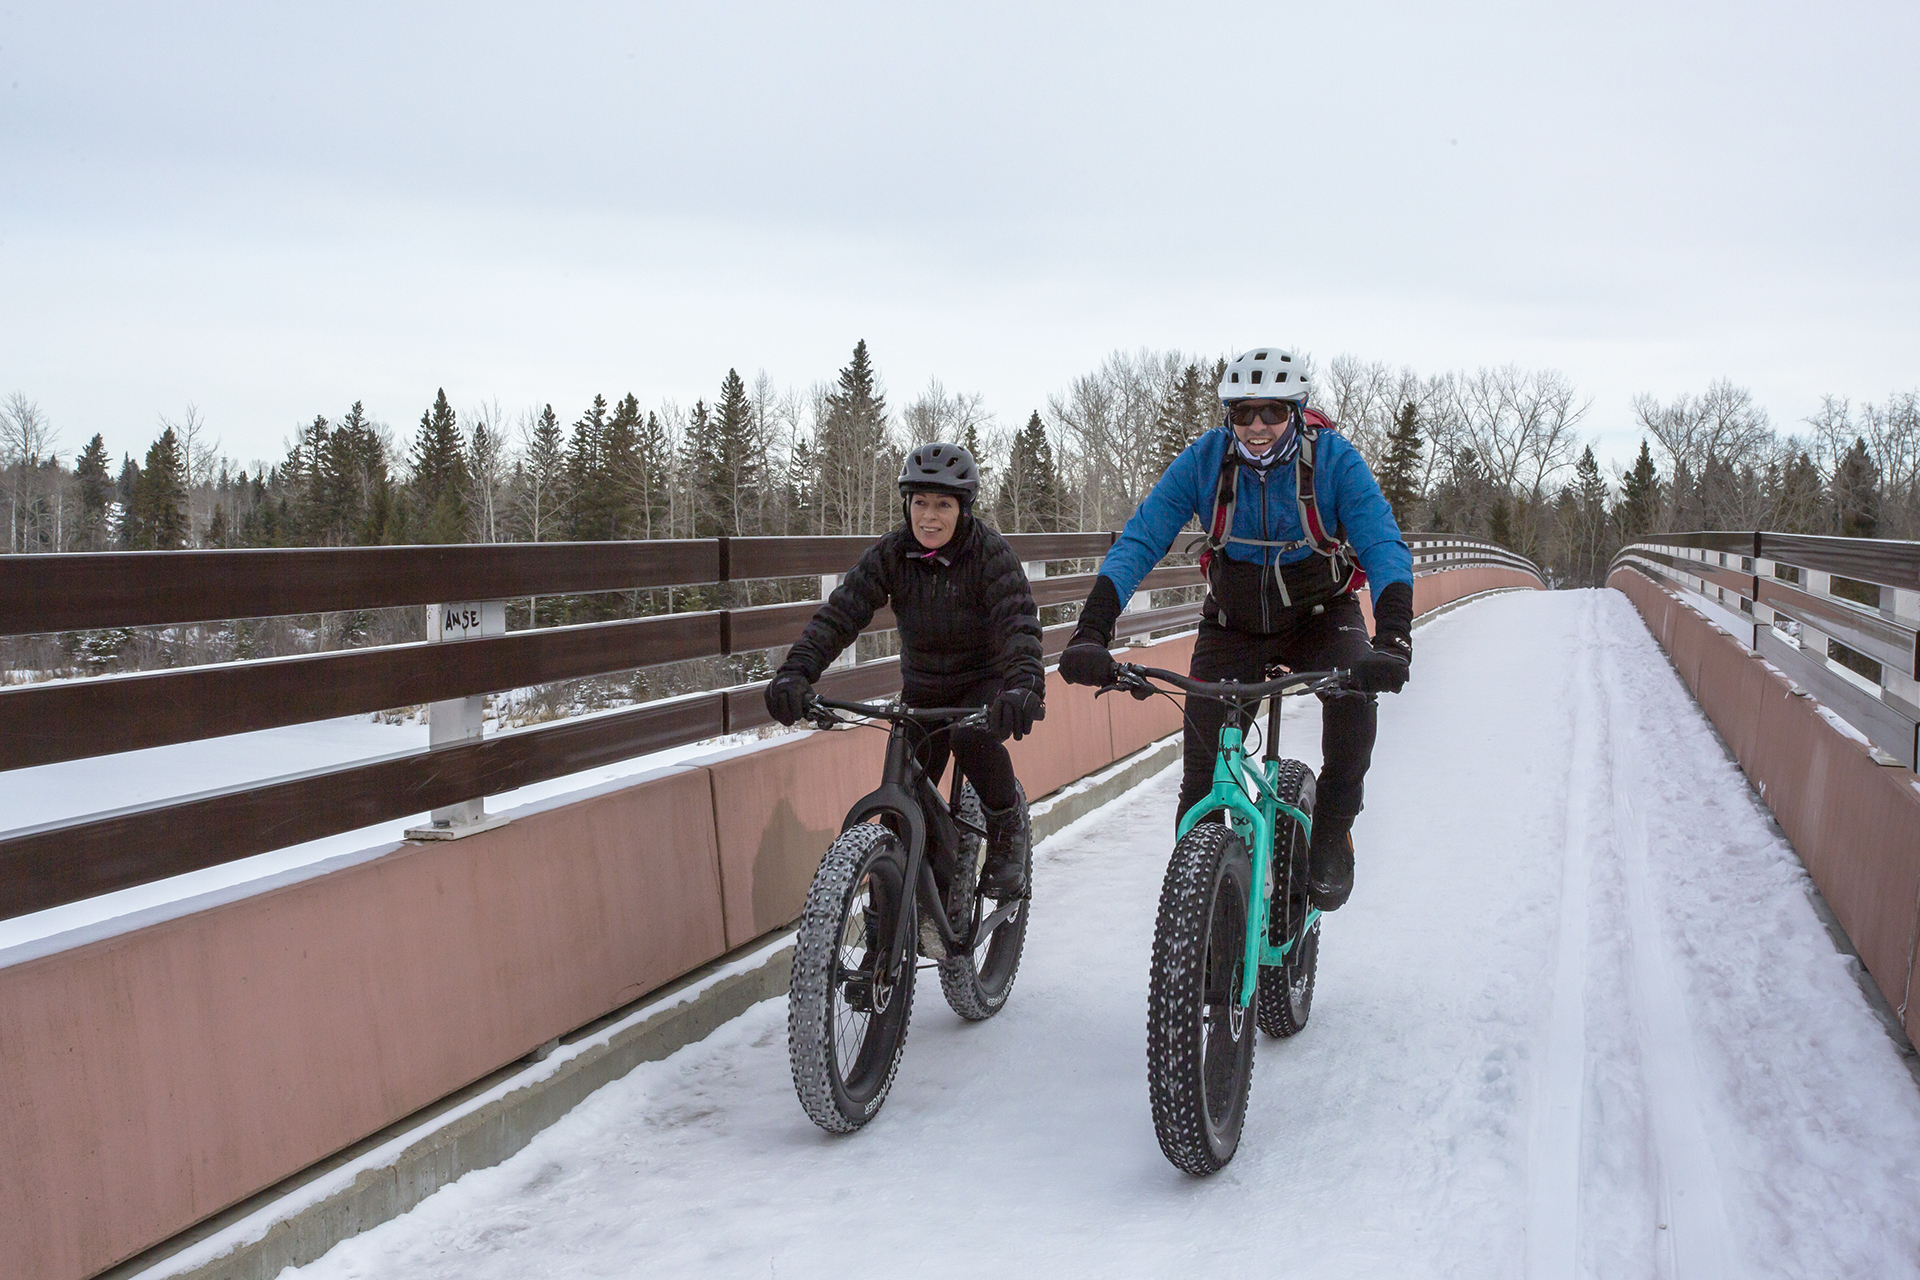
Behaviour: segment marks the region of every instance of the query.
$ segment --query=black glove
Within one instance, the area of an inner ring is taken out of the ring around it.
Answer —
[[[1101,687],[1112,684],[1118,675],[1118,666],[1106,647],[1106,639],[1084,627],[1077,629],[1059,661],[1059,669],[1062,676],[1068,683]]]
[[[806,700],[812,692],[812,683],[799,671],[782,669],[765,689],[765,701],[769,714],[782,725],[791,726],[801,718],[805,711]]]
[[[1408,637],[1386,634],[1375,636],[1372,651],[1355,662],[1351,675],[1354,688],[1367,693],[1398,693],[1408,680],[1410,672],[1411,645]]]
[[[988,726],[996,739],[1003,741],[1010,736],[1017,741],[1031,732],[1035,721],[1044,718],[1044,705],[1040,695],[1028,689],[1006,689],[999,693],[990,706],[988,713]]]
[[[1374,602],[1375,633],[1372,652],[1356,662],[1352,673],[1354,687],[1367,692],[1399,692],[1409,678],[1411,657],[1412,587],[1405,582],[1394,582],[1381,589]]]

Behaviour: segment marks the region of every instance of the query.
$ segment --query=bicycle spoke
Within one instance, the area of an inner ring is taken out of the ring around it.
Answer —
[[[871,879],[864,879],[849,907],[837,957],[835,979],[832,985],[832,1038],[836,1064],[843,1078],[852,1072],[864,1047],[875,1010],[881,1005],[880,986],[874,975],[877,958],[872,935],[875,927]]]

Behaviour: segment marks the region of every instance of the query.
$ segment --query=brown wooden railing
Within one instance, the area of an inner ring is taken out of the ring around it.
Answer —
[[[1744,531],[1651,534],[1618,552],[1613,568],[1628,567],[1740,617],[1736,637],[1855,728],[1891,760],[1912,770],[1920,758],[1920,543]]]
[[[688,586],[844,573],[873,542],[867,537],[750,538],[661,541],[0,556],[0,636]],[[24,768],[716,656],[778,648],[796,641],[818,600],[528,630],[443,643],[415,643],[56,682],[0,690],[0,769]],[[708,692],[30,827],[0,830],[0,918],[12,917],[768,723],[758,683]],[[1492,545],[1444,535],[1411,535],[1418,574],[1487,564],[1537,571],[1530,561]],[[1116,534],[1013,534],[1008,540],[1028,564],[1100,558]],[[880,697],[900,687],[896,658],[829,671],[820,686],[841,697]],[[1190,602],[1122,614],[1117,639],[1197,624],[1202,605]],[[1080,601],[1096,575],[1035,576],[1035,600],[1044,607]],[[1140,591],[1202,585],[1192,565],[1167,564],[1146,576]],[[1066,645],[1071,623],[1047,628],[1042,642],[1049,657]],[[884,610],[869,631],[894,626]]]

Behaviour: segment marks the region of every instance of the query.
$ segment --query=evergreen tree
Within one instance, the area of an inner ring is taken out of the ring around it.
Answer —
[[[900,457],[888,436],[886,403],[879,390],[865,339],[857,341],[850,363],[840,371],[834,390],[827,394],[826,412],[818,430],[816,445],[823,532],[834,534],[873,533],[892,524],[895,507],[893,485]]]
[[[636,447],[638,493],[636,499],[638,518],[636,536],[647,538],[671,537],[671,514],[673,445],[669,434],[656,413],[649,411],[640,432]]]
[[[123,464],[116,482],[116,499],[120,515],[118,527],[114,532],[114,544],[121,549],[131,548],[138,531],[138,520],[132,503],[140,472],[138,464],[133,461],[129,455],[123,454]]]
[[[117,498],[102,435],[96,433],[76,459],[75,470],[80,506],[79,527],[74,541],[78,549],[90,551],[106,550],[109,546],[111,509]]]
[[[362,519],[363,486],[360,474],[359,442],[355,430],[343,422],[340,428],[325,435],[321,447],[312,489],[313,495],[307,539],[312,545],[339,547],[353,544],[356,529]],[[324,419],[316,419],[316,427],[324,429]]]
[[[1701,517],[1698,490],[1694,474],[1684,457],[1675,461],[1674,475],[1669,493],[1669,512],[1666,522],[1669,531],[1692,531],[1699,528]]]
[[[1879,492],[1880,474],[1867,449],[1864,438],[1857,438],[1836,466],[1830,488],[1835,533],[1843,537],[1873,538],[1879,522],[1880,497]]]
[[[969,420],[956,443],[966,449],[974,458],[979,475],[979,500],[983,505],[995,472],[994,468],[990,466],[975,423]]]
[[[688,417],[686,436],[682,443],[682,472],[686,492],[692,503],[691,532],[694,537],[716,536],[721,532],[720,517],[713,507],[718,450],[715,415],[702,400],[696,402]]]
[[[1817,466],[1804,450],[1789,459],[1780,471],[1778,480],[1770,496],[1767,529],[1785,533],[1818,533],[1824,528],[1823,509],[1825,502],[1824,485]]]
[[[350,540],[357,545],[385,545],[396,541],[395,512],[387,442],[382,433],[366,416],[361,402],[356,401],[336,429],[336,436],[345,436],[347,441],[341,456],[355,491],[349,504],[356,517]]]
[[[1623,478],[1621,499],[1614,512],[1616,526],[1623,541],[1632,543],[1651,531],[1660,503],[1660,485],[1647,442],[1644,436],[1633,468]]]
[[[414,514],[412,529],[414,540],[425,543],[457,543],[465,540],[468,523],[467,493],[470,483],[464,442],[455,416],[441,387],[431,408],[422,415],[412,454],[409,495]]]
[[[535,420],[528,434],[520,481],[517,487],[521,531],[530,542],[552,540],[563,531],[562,517],[567,486],[566,447],[564,432],[551,405],[547,403]]]
[[[1379,480],[1380,487],[1393,512],[1396,522],[1402,530],[1410,529],[1419,495],[1419,485],[1422,444],[1417,407],[1410,401],[1403,405],[1388,436],[1388,445]]]
[[[1063,505],[1063,489],[1041,416],[1035,411],[1014,439],[1005,473],[1002,477],[994,509],[994,524],[1004,532],[1049,532],[1059,530]]]
[[[606,540],[615,537],[618,501],[617,482],[607,466],[608,405],[603,395],[596,394],[587,412],[575,422],[567,456],[567,485],[570,495],[568,527],[568,539],[579,541]]]
[[[1698,503],[1698,529],[1717,532],[1728,527],[1727,513],[1737,505],[1738,479],[1729,464],[1717,454],[1709,453],[1704,462],[1697,487]]]
[[[700,412],[701,430],[690,434],[696,492],[696,510],[703,522],[696,527],[696,536],[757,534],[760,490],[764,469],[760,443],[753,432],[751,406],[742,378],[731,368],[723,381],[720,396],[711,413]]]
[[[1169,384],[1157,412],[1154,431],[1156,467],[1161,473],[1197,438],[1220,421],[1219,402],[1216,393],[1217,377],[1211,380],[1197,364],[1189,363]]]
[[[1445,477],[1435,488],[1430,504],[1432,529],[1437,532],[1454,532],[1470,536],[1483,536],[1487,531],[1487,519],[1493,496],[1493,487],[1481,468],[1477,457],[1470,448],[1461,447],[1451,455]]]
[[[1502,546],[1511,547],[1513,540],[1512,517],[1509,494],[1503,489],[1497,489],[1488,517],[1488,535],[1491,541]]]
[[[133,548],[139,550],[163,550],[184,548],[188,543],[186,467],[175,431],[169,425],[151,447],[135,482],[132,501],[135,523]]]
[[[638,453],[642,422],[638,399],[630,392],[612,409],[602,438],[601,465],[606,478],[607,536],[618,539],[633,538],[643,523],[637,499],[638,477],[641,468]]]
[[[1574,482],[1563,490],[1559,522],[1572,555],[1571,566],[1574,579],[1583,585],[1599,586],[1613,550],[1607,539],[1607,506],[1608,488],[1589,445],[1576,464]]]

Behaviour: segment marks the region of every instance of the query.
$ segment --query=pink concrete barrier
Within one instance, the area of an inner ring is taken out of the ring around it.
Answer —
[[[364,1137],[724,952],[712,800],[705,772],[685,770],[538,813],[456,843],[409,844],[368,863],[0,971],[0,1275],[12,1280],[86,1277]]]
[[[738,947],[799,917],[813,876],[851,805],[879,784],[887,740],[885,729],[853,728],[797,737],[765,748],[706,762],[700,761],[709,777],[725,900],[727,946]]]
[[[1099,699],[1108,716],[1116,760],[1129,755],[1166,736],[1181,731],[1183,719],[1182,707],[1178,700],[1159,697],[1140,702],[1125,694],[1113,694]],[[1121,656],[1130,663],[1185,673],[1189,669],[1195,637],[1190,634],[1130,650]]]
[[[1635,604],[1774,815],[1883,994],[1899,1015],[1910,1038],[1920,1040],[1920,1001],[1914,998],[1915,939],[1920,936],[1920,790],[1909,770],[1877,764],[1864,743],[1836,729],[1790,681],[1668,591],[1634,570],[1622,569],[1612,573],[1608,584],[1626,594]]]

